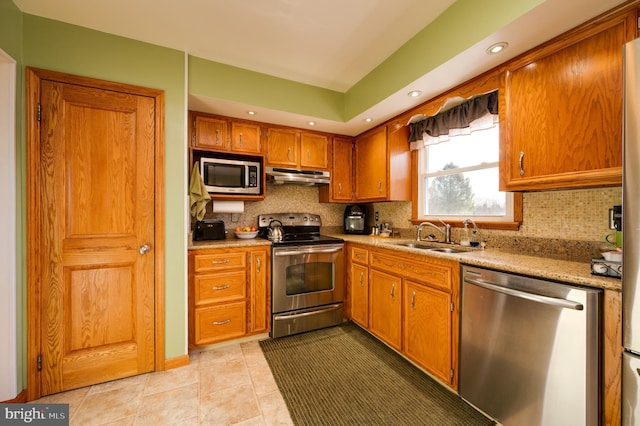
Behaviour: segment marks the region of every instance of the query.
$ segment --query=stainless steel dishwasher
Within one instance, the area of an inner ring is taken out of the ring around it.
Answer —
[[[474,267],[462,266],[462,282],[459,391],[463,398],[506,426],[552,425],[598,425],[600,418],[600,351],[602,290],[583,288]]]

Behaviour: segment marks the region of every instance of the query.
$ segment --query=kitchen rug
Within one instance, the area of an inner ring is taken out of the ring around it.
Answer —
[[[495,422],[481,414],[454,393],[448,390],[368,333],[351,322],[338,326],[291,336],[260,341],[260,345],[287,406],[294,424],[299,425],[461,425],[493,425]]]

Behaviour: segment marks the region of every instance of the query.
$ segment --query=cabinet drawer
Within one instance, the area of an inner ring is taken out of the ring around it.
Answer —
[[[369,258],[369,252],[368,250],[356,247],[352,247],[351,250],[351,261],[354,262],[364,264],[368,264]]]
[[[246,302],[237,302],[222,305],[203,308],[199,308],[195,310],[195,342],[197,345],[206,344],[238,337],[243,337],[246,333]]]
[[[213,271],[236,268],[242,268],[246,267],[246,254],[242,251],[237,253],[227,253],[205,254],[198,254],[194,256],[194,272],[199,273],[197,272]]]
[[[405,278],[410,278],[419,282],[424,283],[443,290],[452,291],[452,285],[451,268],[449,267],[426,263],[411,262],[398,257],[393,257],[373,252],[371,256],[371,266],[386,271],[398,274]]]
[[[194,275],[194,293],[196,306],[212,303],[230,301],[242,299],[246,298],[246,272],[242,270],[237,271],[223,272],[212,274]]]

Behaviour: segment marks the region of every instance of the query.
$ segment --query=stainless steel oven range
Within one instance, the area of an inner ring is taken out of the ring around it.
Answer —
[[[271,337],[280,337],[336,325],[343,322],[344,272],[344,240],[328,236],[320,235],[321,220],[319,215],[304,213],[279,213],[258,216],[259,236],[272,240],[272,264],[271,289],[272,311]],[[281,232],[270,232],[270,227],[281,227]]]

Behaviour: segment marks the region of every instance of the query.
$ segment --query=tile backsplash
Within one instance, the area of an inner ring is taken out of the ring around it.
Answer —
[[[608,210],[615,205],[620,205],[622,200],[622,187],[523,193],[523,222],[519,231],[483,231],[496,239],[503,238],[535,238],[559,240],[584,241],[603,243],[605,236],[613,231],[608,228],[609,222]],[[222,219],[229,230],[236,226],[255,225],[259,214],[285,212],[307,212],[321,215],[324,226],[338,229],[342,227],[344,204],[318,203],[318,188],[292,185],[274,185],[270,184],[266,187],[267,195],[265,201],[245,202],[244,213],[238,214],[238,222],[232,222],[232,215],[225,213],[211,213],[211,204],[208,205],[206,218]],[[412,236],[413,226],[410,222],[411,214],[411,202],[391,202],[389,203],[375,203],[375,208],[380,214],[380,222],[389,222],[393,228],[401,228]]]

